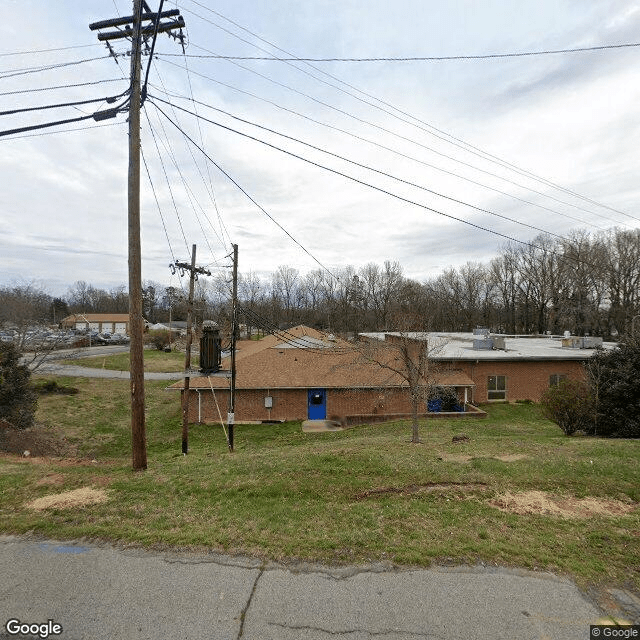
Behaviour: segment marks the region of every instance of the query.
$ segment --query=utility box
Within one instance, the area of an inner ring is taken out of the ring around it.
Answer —
[[[202,327],[202,336],[200,339],[200,371],[206,375],[213,373],[217,373],[220,369],[221,361],[221,343],[219,327],[215,322],[209,321],[204,321]]]

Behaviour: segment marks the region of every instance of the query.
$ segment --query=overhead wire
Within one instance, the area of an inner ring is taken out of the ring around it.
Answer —
[[[149,126],[149,130],[152,136],[156,150],[157,155],[161,165],[173,205],[187,252],[188,254],[189,248],[181,218],[178,209],[166,168],[159,148],[155,133],[145,109],[145,113]]]
[[[534,189],[516,181],[473,164],[462,160],[429,146],[409,137],[355,115],[343,109],[330,104],[292,87],[273,79],[266,75],[233,61],[228,61],[232,64],[269,82],[310,100],[318,104],[348,117],[360,123],[374,128],[380,131],[422,148],[443,158],[467,167],[471,169],[526,190],[559,203],[582,211],[610,221],[611,218],[595,212],[570,202],[566,201],[544,192]],[[620,224],[619,220],[613,222]],[[202,49],[197,45],[192,45]]]
[[[219,225],[221,230],[226,236],[229,243],[232,243],[229,233],[220,213],[215,195],[210,169],[209,163],[205,161],[205,166],[209,182],[210,189],[208,189],[209,194],[215,209]],[[194,97],[191,79],[191,75],[186,57],[184,59],[190,96],[194,109],[197,113],[196,101]],[[200,119],[196,119],[200,142],[204,149],[204,139],[200,124]]]
[[[208,219],[208,215],[193,192],[187,181],[174,153],[162,120],[159,120],[160,127],[163,132],[164,138],[158,136],[171,160],[175,169],[179,176],[184,188],[192,210],[197,221],[208,249],[213,257],[215,253],[209,242],[209,238],[202,224],[200,217],[197,212],[195,202],[200,209],[205,219]],[[224,242],[216,232],[216,236],[224,248],[225,246]],[[147,112],[145,108],[145,114],[150,127],[152,126]]]
[[[27,75],[32,73],[36,73],[53,70],[70,66],[74,66],[111,57],[108,55],[106,56],[101,56],[74,61],[53,64],[51,65],[41,65],[37,67],[29,67],[20,69],[6,70],[0,70],[0,80],[2,80],[22,75]]]
[[[194,73],[228,88],[273,106],[281,110],[295,115],[320,126],[330,129],[394,154],[439,172],[459,179],[523,203],[589,226],[601,230],[605,228],[590,222],[530,200],[520,197],[487,184],[472,179],[463,175],[425,161],[388,146],[349,131],[315,119],[270,100],[202,74],[195,72]],[[171,93],[152,85],[153,88],[162,91],[170,97],[188,100],[187,97]],[[212,105],[196,100],[197,103],[208,108],[215,109]]]
[[[166,224],[152,178],[142,146],[140,148],[141,154],[149,182],[160,217],[167,241],[172,260],[175,264],[176,260]]]
[[[112,103],[118,98],[123,96],[129,90],[126,90],[121,93],[114,96],[110,96],[70,102],[45,105],[34,107],[28,107],[4,111],[0,111],[0,116],[11,115],[21,113],[46,110],[59,108],[72,107],[99,102],[103,102]]]
[[[48,53],[84,48],[100,46],[100,43],[91,43],[93,44],[78,45],[68,46],[55,48],[43,49],[26,50],[14,52],[8,52],[0,53],[0,57],[4,57],[33,54]]]
[[[242,314],[249,317],[255,325],[267,330],[273,335],[292,347],[303,348],[305,351],[325,355],[330,355],[351,353],[353,349],[342,346],[336,347],[321,347],[313,340],[308,336],[298,336],[284,329],[280,328],[275,324],[259,314],[239,304],[238,311]]]
[[[263,61],[284,62],[288,61],[307,62],[406,62],[429,61],[479,60],[508,58],[529,57],[545,55],[590,52],[640,47],[640,42],[624,43],[571,48],[539,50],[531,51],[498,53],[434,56],[408,56],[400,57],[390,56],[368,57],[315,57],[295,56],[287,57],[265,56],[215,55],[204,55],[190,54],[187,57],[232,60]]]
[[[553,188],[560,190],[598,206],[619,214],[636,219],[627,213],[596,201],[539,176],[527,170],[522,169],[456,137],[399,109],[393,105],[365,92],[360,89],[317,67],[308,62],[304,62],[305,65],[351,89],[397,111],[424,125],[429,128],[425,131],[422,127],[418,127],[428,133],[477,155],[476,151],[480,153],[482,157],[491,161],[541,182]],[[195,0],[191,0],[192,3],[218,16],[273,48],[294,58],[294,55],[230,19],[215,10],[205,6]],[[287,63],[295,69],[364,103],[389,114],[387,110],[362,99],[343,89],[314,76],[293,64]],[[210,20],[193,12],[190,12],[236,38],[268,54],[273,55],[268,51]],[[461,143],[464,147],[442,138],[428,130],[433,129],[457,142]],[[399,118],[395,114],[389,113],[394,117]]]
[[[123,80],[123,78],[113,78],[111,79],[106,79],[102,80],[79,83],[61,85],[38,88],[25,89],[6,92],[0,92],[0,96],[13,95],[38,92],[80,87],[112,82],[119,82]]]
[[[0,143],[25,138],[37,137],[79,131],[86,131],[98,128],[109,127],[113,126],[124,125],[124,121],[120,122],[116,122],[84,127],[79,127],[57,130],[59,131],[52,131],[23,135],[18,135],[0,140]]]
[[[205,189],[212,200],[214,204],[214,207],[219,217],[218,209],[212,194],[209,190],[209,186],[195,157],[192,147],[184,141],[204,185]],[[224,239],[220,235],[214,225],[209,216],[201,205],[199,205],[206,220],[222,246],[226,249],[226,245]],[[162,77],[158,71],[156,70],[158,78],[166,92],[166,89]],[[185,180],[180,171],[179,167],[176,167],[180,173],[183,184]],[[211,248],[209,247],[213,258],[215,259],[215,254]],[[178,118],[174,108],[172,108],[175,117],[177,121]],[[203,235],[207,238],[203,228]],[[199,128],[199,119],[197,119],[198,125]],[[205,162],[207,168],[209,164]],[[174,158],[174,164],[177,164]],[[161,121],[161,126],[164,128]]]
[[[496,230],[483,226],[404,197],[382,188],[311,160],[250,135],[208,119],[204,119],[216,126],[257,142],[334,174],[341,176],[361,185],[385,194],[398,200],[462,223],[505,239],[513,243],[554,255],[560,260],[583,264],[595,269],[597,265],[572,256],[568,256],[548,247],[541,246],[532,241],[521,240]],[[220,170],[224,172],[195,142],[188,134],[180,129],[159,106],[150,99],[151,103],[177,128]],[[295,242],[299,244],[294,238],[245,192],[247,196]],[[340,282],[339,278],[312,256],[332,277]],[[308,254],[312,255],[306,248],[302,247]],[[553,235],[548,232],[544,232],[545,235]]]
[[[308,255],[323,269],[329,273],[333,277],[337,279],[335,275],[305,247],[281,224],[270,214],[227,172],[212,158],[207,154],[205,150],[201,147],[163,111],[163,110],[151,100],[150,101],[169,121],[175,127],[226,177],[263,213],[275,224],[298,246]]]
[[[256,123],[234,115],[224,110],[208,105],[214,110],[242,123],[247,124],[305,146],[353,165],[376,173],[407,185],[420,189],[437,196],[486,214],[498,217],[508,221],[561,239],[562,235],[535,226],[461,200],[434,190],[427,187],[353,160],[328,150]],[[175,107],[199,118],[198,114],[187,110],[175,105]],[[156,100],[170,105],[173,104],[156,96]],[[204,117],[205,121],[211,122]]]
[[[361,185],[385,194],[398,200],[421,208],[480,230],[499,236],[503,238],[520,244],[538,248],[534,243],[521,240],[508,235],[444,212],[424,204],[396,194],[390,191],[354,177],[336,169],[331,168],[284,149],[275,145],[212,120],[206,119],[209,123],[233,133],[260,143],[290,156],[317,167],[350,180]],[[149,101],[175,126],[179,128],[153,100]],[[198,145],[189,137],[189,138],[196,147]],[[188,134],[183,131],[184,136]]]

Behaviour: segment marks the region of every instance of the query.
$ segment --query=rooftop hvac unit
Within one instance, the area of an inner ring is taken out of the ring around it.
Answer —
[[[505,339],[504,337],[494,337],[492,338],[493,342],[493,348],[499,350],[506,350],[506,346]]]
[[[566,337],[562,339],[562,348],[578,349],[582,348],[583,344],[583,339],[579,337]]]
[[[586,337],[576,337],[564,338],[562,341],[562,348],[585,349],[594,349],[603,345],[603,341],[602,337],[584,336]]]
[[[485,327],[477,327],[473,329],[473,335],[476,336],[483,336],[488,337],[490,333],[489,329]]]
[[[494,342],[492,338],[487,337],[483,339],[473,339],[473,350],[492,350],[494,346]]]

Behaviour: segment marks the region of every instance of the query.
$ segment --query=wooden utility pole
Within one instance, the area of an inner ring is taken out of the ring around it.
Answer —
[[[182,452],[185,456],[188,452],[188,436],[189,414],[191,357],[192,337],[192,319],[193,303],[195,282],[198,274],[212,275],[209,271],[203,268],[195,266],[196,258],[196,244],[192,245],[191,264],[176,262],[174,266],[181,270],[189,270],[190,274],[189,295],[187,313],[187,339],[185,353],[185,370],[184,387],[182,401]]]
[[[142,35],[155,38],[158,33],[181,29],[185,24],[177,9],[166,12],[153,13],[148,11],[143,14],[143,7],[148,8],[145,0],[133,0],[133,15],[93,23],[88,26],[92,31],[112,27],[126,27],[115,31],[98,34],[98,41],[105,41],[110,49],[109,41],[122,38],[132,38],[131,55],[129,107],[128,225],[129,308],[130,356],[131,421],[132,441],[132,462],[134,471],[147,469],[145,410],[143,335],[141,259],[140,224],[140,118],[141,96],[141,45]],[[112,117],[122,109],[118,107],[94,114],[96,120]],[[178,15],[177,20],[162,24],[159,19]],[[142,23],[152,20],[154,24],[143,27]]]
[[[147,469],[146,442],[143,337],[141,256],[140,223],[140,150],[141,46],[140,37],[142,0],[133,0],[133,36],[131,58],[131,92],[129,106],[129,158],[128,181],[128,225],[129,281],[130,349],[131,428],[132,432],[132,458],[134,471]]]
[[[238,317],[237,302],[238,259],[238,245],[233,243],[233,269],[232,292],[232,312],[231,335],[231,384],[229,398],[228,423],[229,445],[229,450],[233,453],[234,447],[235,402],[236,378],[236,339],[238,330],[237,315]]]

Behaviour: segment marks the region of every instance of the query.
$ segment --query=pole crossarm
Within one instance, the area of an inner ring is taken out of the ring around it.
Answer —
[[[94,22],[89,25],[90,30],[94,31],[106,28],[115,27],[132,24],[134,20],[134,16],[124,16],[122,17],[115,18]],[[172,17],[181,15],[179,8],[160,12],[160,19]],[[148,12],[141,15],[141,20],[144,21],[156,20],[158,13]]]
[[[156,33],[167,32],[177,29],[185,28],[186,24],[181,15],[177,20],[163,23],[160,23],[157,28],[153,25],[146,26],[140,29],[140,35],[143,37]],[[126,38],[130,38],[133,36],[134,32],[132,28],[125,28],[124,30],[107,32],[98,34],[98,41],[104,41]]]
[[[192,271],[198,274],[211,276],[211,272],[206,269],[202,267],[195,267],[189,263],[176,261],[170,265],[175,274],[175,268],[183,272],[186,271]]]

